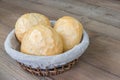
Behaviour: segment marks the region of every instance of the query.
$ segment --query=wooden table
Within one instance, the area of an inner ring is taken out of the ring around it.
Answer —
[[[73,16],[82,22],[86,31],[87,31],[90,37],[90,45],[88,49],[86,51],[81,57],[78,63],[69,71],[62,74],[55,76],[51,76],[56,80],[120,80],[120,1],[118,0],[67,0],[17,0],[0,0],[0,80],[39,80],[39,77],[35,76],[32,75],[22,69],[12,58],[8,56],[4,49],[4,42],[8,34],[14,27],[16,21],[22,14],[30,12],[38,12],[43,14],[47,16],[51,19],[57,19],[65,15]]]

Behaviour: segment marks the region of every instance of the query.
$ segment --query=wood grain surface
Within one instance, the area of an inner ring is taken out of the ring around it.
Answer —
[[[88,33],[90,38],[90,45],[83,55],[81,57],[78,63],[69,71],[59,75],[55,76],[50,76],[56,80],[120,80],[120,1],[118,0],[0,0],[0,80],[39,80],[38,76],[31,75],[31,74],[25,71],[17,64],[15,60],[14,60],[9,56],[7,54],[4,49],[4,42],[6,38],[9,33],[14,27],[16,21],[22,14],[30,12],[37,12],[41,13],[45,15],[51,19],[55,19],[56,20],[61,17],[65,15],[73,16],[83,23],[84,27]]]

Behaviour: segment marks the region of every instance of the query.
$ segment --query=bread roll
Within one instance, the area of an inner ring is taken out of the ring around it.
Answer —
[[[56,21],[54,28],[60,35],[61,36],[63,41],[63,45],[64,51],[66,51],[72,48],[76,45],[81,41],[83,31],[83,27],[81,23],[79,21],[72,17],[68,16],[65,16]]]
[[[60,36],[53,28],[49,27],[45,27],[45,25],[38,24],[40,25],[37,25],[28,30],[24,36],[21,43],[21,52],[32,55],[43,56],[49,56],[59,54],[63,52],[63,44],[62,40]]]
[[[38,24],[42,24],[50,26],[50,22],[48,18],[45,16],[41,14],[37,13],[29,13],[22,15],[17,21],[15,25],[15,33],[17,38],[21,43],[21,41],[23,37],[25,32],[33,26],[34,26]]]

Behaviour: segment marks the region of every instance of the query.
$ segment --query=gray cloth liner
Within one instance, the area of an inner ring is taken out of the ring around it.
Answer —
[[[49,69],[63,65],[74,60],[75,59],[79,58],[84,52],[88,46],[89,44],[89,39],[88,35],[84,29],[83,33],[83,37],[81,42],[77,45],[76,45],[71,49],[61,54],[52,56],[37,56],[25,54],[21,52],[18,50],[19,46],[19,42],[17,40],[15,36],[14,30],[12,30],[8,35],[5,41],[4,45],[5,49],[9,56],[11,56],[11,57],[19,62],[20,62],[26,65],[27,66],[31,66],[33,68],[37,68],[39,67],[43,69],[49,68]],[[56,21],[51,21],[52,24],[56,23],[54,22]]]

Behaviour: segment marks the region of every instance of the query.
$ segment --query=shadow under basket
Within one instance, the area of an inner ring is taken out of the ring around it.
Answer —
[[[66,64],[61,66],[62,67],[54,67],[53,69],[49,69],[45,68],[47,69],[33,68],[30,66],[29,67],[19,62],[18,62],[21,67],[25,70],[29,72],[34,75],[43,76],[51,76],[60,74],[69,70],[74,66],[72,65],[74,65],[78,62],[79,58],[77,59],[76,59]]]

